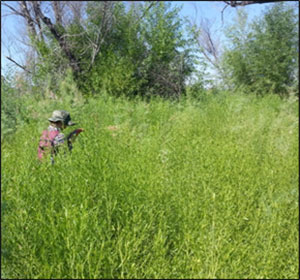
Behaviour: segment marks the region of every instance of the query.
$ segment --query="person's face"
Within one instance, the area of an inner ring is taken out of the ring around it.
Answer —
[[[58,123],[57,121],[57,127],[63,130],[64,129],[66,128],[66,125],[63,123],[59,121]]]
[[[61,129],[63,130],[68,126],[63,123],[61,123]]]

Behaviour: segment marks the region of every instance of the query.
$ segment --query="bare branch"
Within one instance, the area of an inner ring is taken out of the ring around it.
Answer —
[[[102,17],[101,26],[100,26],[96,35],[96,40],[94,41],[89,38],[88,38],[91,43],[92,49],[92,56],[90,64],[87,70],[88,71],[90,70],[94,63],[96,57],[100,51],[100,49],[111,27],[109,25],[109,19],[112,19],[112,15],[109,15],[109,9],[113,10],[112,9],[114,4],[109,1],[105,1],[103,5],[102,12]]]
[[[225,5],[221,12],[221,14],[222,26],[224,24],[224,20],[223,15],[225,10],[228,6],[229,5]],[[226,0],[225,2],[227,2]]]
[[[74,74],[81,72],[81,70],[77,60],[73,53],[70,51],[69,46],[63,36],[59,31],[53,24],[50,19],[43,14],[40,8],[40,3],[38,2],[32,1],[33,6],[36,14],[37,14],[50,30],[50,31],[55,38],[58,42],[63,51],[68,58],[70,63],[70,65],[74,71]]]
[[[38,27],[39,33],[39,39],[42,41],[44,41],[43,34],[43,30],[41,24],[40,19],[37,13],[36,12],[35,8],[34,11],[35,21]]]
[[[27,1],[19,1],[22,12],[24,18],[26,19],[29,33],[30,34],[35,37],[36,39],[37,35],[35,28],[34,21],[31,15],[30,14],[29,10],[27,6]]]
[[[71,9],[73,16],[74,20],[76,20],[80,21],[82,18],[82,10],[84,6],[84,3],[81,1],[68,1],[66,2],[70,9]]]
[[[62,25],[62,11],[60,1],[52,1],[52,4],[55,16],[56,24],[58,24]]]
[[[285,2],[283,1],[275,1],[267,0],[265,1],[223,1],[226,5],[224,7],[221,12],[221,16],[222,24],[223,26],[224,21],[224,17],[223,17],[225,9],[229,6],[233,7],[237,8],[235,7],[241,6],[241,7],[253,4],[261,4],[270,3],[281,2]]]
[[[232,7],[243,6],[254,4],[262,4],[267,3],[280,2],[284,2],[282,1],[222,1],[224,2],[228,5]]]
[[[13,14],[19,15],[23,17],[25,17],[25,16],[22,12],[17,10],[11,6],[5,3],[3,3],[1,4],[7,7],[12,11],[13,11]]]
[[[6,57],[7,59],[11,61],[19,67],[26,71],[26,72],[31,73],[31,71],[30,71],[27,69],[25,69],[27,68],[21,65],[11,58],[7,56]]]
[[[143,15],[139,18],[138,19],[136,23],[137,25],[139,23],[146,14],[151,8],[155,3],[155,1],[153,2],[151,2],[147,9],[144,11]]]

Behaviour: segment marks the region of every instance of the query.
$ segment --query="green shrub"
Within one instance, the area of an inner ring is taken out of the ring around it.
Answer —
[[[266,94],[273,93],[281,95],[287,94],[289,88],[295,87],[298,82],[298,51],[299,41],[298,28],[299,22],[297,12],[293,7],[286,3],[281,2],[273,5],[265,11],[262,17],[254,21],[249,25],[246,24],[247,16],[242,9],[238,14],[238,21],[226,31],[230,40],[230,48],[224,52],[223,59],[223,68],[226,73],[230,83],[237,88],[241,87],[246,87],[248,92],[253,92],[259,94]]]

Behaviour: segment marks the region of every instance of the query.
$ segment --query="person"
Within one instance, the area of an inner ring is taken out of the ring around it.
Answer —
[[[66,127],[75,125],[75,123],[71,121],[70,113],[64,110],[55,110],[50,118],[48,118],[50,124],[47,129],[43,131],[42,135],[40,138],[38,149],[38,157],[41,161],[45,156],[46,154],[50,153],[51,164],[54,164],[54,156],[58,153],[59,147],[66,143],[67,143],[69,151],[73,150],[72,149],[72,144],[75,140],[79,133],[83,131],[83,129],[77,129],[73,131],[66,137],[62,132]]]

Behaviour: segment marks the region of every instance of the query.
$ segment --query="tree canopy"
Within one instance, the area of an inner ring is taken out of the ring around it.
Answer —
[[[246,25],[246,14],[242,11],[239,12],[238,19],[238,24],[231,27],[228,31],[227,35],[230,40],[231,45],[224,54],[223,61],[228,77],[232,81],[234,86],[245,86],[252,91],[263,94],[268,92],[282,94],[286,92],[288,87],[292,86],[297,81],[296,72],[298,68],[298,62],[297,58],[298,48],[298,19],[293,9],[283,3],[277,3],[265,12],[263,17],[253,22],[250,26]]]
[[[60,84],[70,73],[74,82],[81,92],[87,95],[94,95],[103,92],[117,96],[123,95],[130,96],[148,96],[157,95],[167,97],[178,97],[185,94],[188,88],[199,92],[203,91],[204,70],[209,63],[219,73],[218,84],[233,88],[246,87],[249,92],[263,93],[268,92],[279,94],[286,93],[289,87],[297,85],[298,54],[298,16],[293,8],[282,1],[221,1],[228,7],[242,7],[237,10],[238,16],[237,21],[225,31],[229,40],[229,46],[222,42],[217,44],[209,23],[204,21],[198,28],[187,25],[185,20],[180,15],[180,8],[170,2],[74,1],[17,1],[14,6],[9,2],[2,3],[15,14],[22,18],[26,24],[28,39],[26,43],[31,47],[27,54],[26,66],[16,62],[13,57],[7,57],[24,71],[25,79],[33,89],[47,89],[53,92],[59,91]],[[263,15],[251,24],[245,21],[247,15],[243,9],[247,5],[269,3],[276,2]]]

